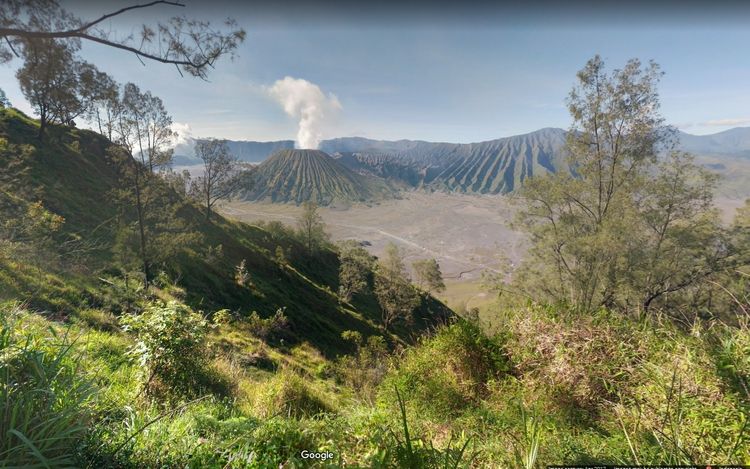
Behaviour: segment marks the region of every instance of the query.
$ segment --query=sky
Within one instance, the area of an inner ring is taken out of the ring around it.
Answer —
[[[536,2],[524,7],[509,3],[465,3],[415,2],[406,8],[395,2],[362,3],[352,2],[257,2],[185,0],[185,9],[161,5],[111,21],[107,26],[126,35],[144,22],[151,23],[179,14],[218,22],[230,15],[248,32],[235,61],[221,60],[206,81],[178,74],[174,67],[148,62],[144,67],[134,55],[86,43],[80,54],[122,83],[131,81],[161,97],[183,135],[265,141],[298,138],[300,116],[290,99],[279,94],[279,82],[300,86],[316,95],[323,112],[316,130],[321,138],[359,136],[380,139],[410,139],[468,143],[525,133],[545,127],[568,127],[571,123],[564,101],[575,81],[575,74],[596,53],[612,68],[623,66],[629,57],[657,61],[665,73],[659,88],[665,121],[691,134],[709,134],[750,123],[750,9],[738,2],[674,3],[621,2],[619,7],[601,7],[602,2]],[[61,0],[62,6],[84,18],[92,18],[132,2]],[[30,113],[14,79],[17,60],[0,67],[0,84],[14,105]]]

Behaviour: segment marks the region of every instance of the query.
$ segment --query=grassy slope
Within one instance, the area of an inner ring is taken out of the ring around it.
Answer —
[[[68,313],[78,308],[96,304],[100,285],[97,273],[111,264],[112,222],[118,211],[109,194],[118,185],[117,164],[106,157],[107,140],[92,131],[64,128],[52,128],[44,144],[36,140],[38,123],[14,109],[0,111],[0,195],[9,204],[42,201],[47,209],[65,218],[64,233],[98,241],[102,246],[89,261],[90,271],[78,276],[70,271],[38,270],[0,257],[0,299],[24,299],[43,309]],[[334,253],[326,252],[313,262],[303,259],[301,245],[288,237],[280,238],[258,227],[219,218],[212,224],[205,223],[198,207],[188,206],[179,215],[198,223],[197,229],[205,238],[205,247],[222,245],[223,257],[210,263],[201,255],[182,256],[171,268],[180,275],[180,286],[186,290],[186,302],[197,309],[208,311],[227,308],[246,314],[256,310],[263,318],[284,306],[294,334],[301,341],[308,341],[328,356],[347,351],[349,346],[340,339],[341,332],[348,329],[361,331],[366,336],[378,333],[379,311],[371,298],[361,298],[352,305],[340,305],[336,296],[338,261]],[[234,283],[234,268],[242,259],[246,260],[252,286],[248,288]],[[429,311],[447,312],[443,305],[430,298],[422,313],[426,320],[417,322],[417,328],[429,326]],[[278,264],[274,254],[278,244],[293,254],[287,264]],[[397,331],[405,339],[411,335],[409,329]]]

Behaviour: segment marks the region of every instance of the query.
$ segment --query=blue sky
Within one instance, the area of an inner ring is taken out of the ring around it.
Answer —
[[[255,10],[230,1],[211,9],[186,9],[185,14],[220,19],[214,12],[235,17],[249,34],[235,62],[222,61],[206,83],[190,77],[181,78],[173,68],[149,62],[144,68],[134,56],[87,44],[81,53],[121,82],[132,81],[162,97],[176,122],[189,125],[194,135],[253,140],[294,139],[298,125],[269,94],[266,88],[287,75],[314,83],[325,93],[334,93],[342,107],[336,119],[326,129],[326,137],[353,135],[386,139],[415,139],[456,142],[474,142],[532,131],[544,127],[567,127],[570,121],[563,101],[575,80],[575,74],[593,54],[601,54],[610,66],[621,66],[630,57],[658,61],[665,73],[661,86],[662,112],[668,122],[690,133],[707,134],[750,123],[750,19],[746,25],[727,14],[702,18],[700,14],[669,17],[629,11],[627,15],[587,15],[576,11],[554,14],[530,10],[454,16],[457,10],[431,12],[432,16],[421,16],[413,10],[399,18],[396,7],[370,18],[354,15],[328,15],[324,9],[311,16],[303,11],[278,11],[269,6]],[[15,105],[28,111],[15,82],[14,69],[18,62],[0,67],[0,84]],[[174,11],[161,6],[145,18],[134,15],[112,26],[125,31],[145,19],[169,16]],[[89,6],[82,16],[91,17],[108,9],[106,4],[99,9]]]

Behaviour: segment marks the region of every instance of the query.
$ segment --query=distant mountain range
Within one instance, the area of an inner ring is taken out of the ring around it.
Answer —
[[[393,142],[369,140],[360,138],[346,138],[324,141],[320,147],[340,158],[342,163],[357,171],[368,171],[377,176],[397,179],[410,185],[449,191],[496,194],[509,192],[515,189],[523,179],[534,175],[552,172],[565,168],[563,149],[566,133],[563,129],[546,128],[527,134],[472,144],[437,143],[405,140]]]
[[[260,163],[279,150],[288,149],[294,149],[294,140],[287,140],[266,142],[246,141],[237,141],[227,140],[227,144],[231,152],[238,157],[241,161],[251,163]],[[189,139],[188,141],[177,145],[174,149],[174,164],[179,166],[200,164],[200,161],[194,151],[195,139]]]
[[[254,200],[262,198],[283,202],[298,202],[311,198],[321,203],[328,203],[332,200],[364,200],[387,193],[393,188],[419,188],[468,193],[493,194],[512,192],[527,177],[567,169],[563,150],[567,131],[559,128],[545,128],[527,134],[476,143],[463,144],[406,140],[390,141],[353,137],[339,138],[322,141],[318,152],[278,151],[293,149],[294,143],[290,140],[272,142],[228,141],[230,148],[242,161],[253,163],[266,162],[259,165],[255,189],[247,192],[247,197]],[[715,134],[699,136],[679,131],[680,149],[697,155],[701,163],[716,171],[729,171],[735,161],[750,163],[750,128],[736,128]],[[175,149],[176,163],[182,165],[199,163],[186,144]]]
[[[697,136],[683,132],[678,133],[680,140],[680,148],[685,151],[699,155],[707,155],[712,156],[721,155],[725,155],[750,158],[750,127],[739,127],[713,134]]]

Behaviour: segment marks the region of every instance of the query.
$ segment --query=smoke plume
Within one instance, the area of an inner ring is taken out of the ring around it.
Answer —
[[[341,111],[342,107],[337,97],[331,93],[326,94],[316,85],[306,80],[288,76],[275,82],[271,87],[267,88],[268,93],[280,104],[288,115],[298,120],[298,131],[296,141],[297,147],[303,149],[316,149],[323,138],[325,131],[331,126],[331,121]]]

